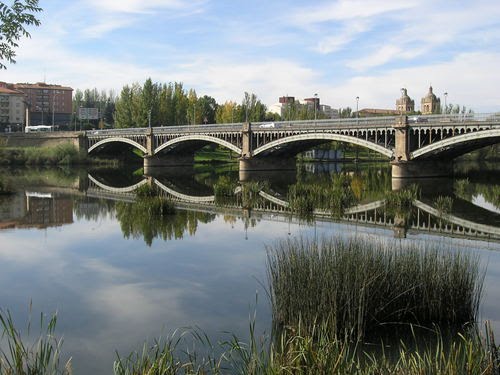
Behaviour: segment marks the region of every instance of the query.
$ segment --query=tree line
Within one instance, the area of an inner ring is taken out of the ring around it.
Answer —
[[[199,96],[194,89],[187,90],[181,82],[161,83],[155,83],[149,78],[142,84],[136,83],[124,86],[118,95],[111,91],[100,91],[96,89],[76,90],[73,99],[73,113],[78,116],[78,108],[99,108],[101,127],[104,125],[118,128],[171,126],[180,125],[239,123],[246,121],[255,122],[287,120],[304,120],[324,117],[318,110],[315,114],[312,106],[296,103],[290,104],[283,112],[283,117],[277,114],[269,112],[267,107],[255,94],[245,92],[240,103],[229,101],[220,104],[212,97],[207,95]],[[99,124],[99,120],[92,120],[88,123],[94,126]]]

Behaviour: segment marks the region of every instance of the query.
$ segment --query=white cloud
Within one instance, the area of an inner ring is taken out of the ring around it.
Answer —
[[[239,102],[245,91],[255,93],[265,103],[276,102],[278,97],[287,93],[303,93],[308,96],[306,88],[312,87],[317,76],[313,69],[306,67],[292,61],[274,58],[257,58],[253,61],[241,62],[220,59],[206,58],[200,58],[194,63],[180,67],[178,78],[189,86],[197,86],[197,91],[205,92],[223,102],[230,99],[234,99]]]
[[[99,10],[103,10],[109,12],[138,13],[147,13],[157,9],[164,9],[166,8],[177,9],[185,7],[187,3],[177,0],[88,0],[88,4]]]
[[[406,87],[410,96],[415,100],[417,109],[421,98],[427,93],[430,83],[434,87],[434,91],[437,96],[441,96],[445,91],[449,92],[448,103],[460,104],[479,112],[486,112],[498,110],[499,104],[498,88],[500,84],[500,76],[495,73],[500,63],[500,53],[489,53],[473,52],[458,55],[450,61],[405,68],[391,70],[381,74],[356,76],[350,79],[340,86],[333,87],[325,85],[322,92],[322,96],[333,105],[337,107],[355,106],[355,97],[360,96],[359,108],[395,108],[395,101],[398,97],[400,88]]]
[[[316,48],[317,51],[323,54],[326,54],[334,52],[338,50],[352,42],[360,34],[365,32],[370,29],[368,22],[359,21],[355,21],[350,24],[345,26],[342,30],[334,35],[325,37],[320,40]]]
[[[309,26],[314,24],[335,21],[349,20],[363,18],[368,18],[382,15],[382,14],[405,10],[405,11],[418,5],[417,1],[404,1],[390,0],[382,2],[375,0],[342,0],[326,4],[324,3],[317,6],[313,6],[308,8],[302,7],[292,14],[289,18],[294,25]]]

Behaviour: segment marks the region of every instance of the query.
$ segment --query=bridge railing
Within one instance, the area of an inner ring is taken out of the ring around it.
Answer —
[[[399,116],[387,116],[383,117],[369,117],[291,121],[257,122],[252,122],[252,129],[256,131],[272,131],[278,129],[324,129],[328,128],[332,129],[341,128],[381,128],[393,126]],[[452,124],[458,124],[469,123],[476,124],[487,123],[494,126],[500,125],[500,113],[468,113],[464,114],[412,115],[407,116],[409,125],[412,126],[444,126]],[[223,124],[184,125],[172,126],[152,127],[153,134],[178,133],[234,132],[241,132],[243,123],[228,123]],[[144,135],[148,133],[149,128],[118,128],[114,129],[85,131],[86,136],[137,135]]]

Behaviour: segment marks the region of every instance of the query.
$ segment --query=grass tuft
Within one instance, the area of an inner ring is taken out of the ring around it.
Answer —
[[[460,325],[475,321],[482,289],[484,275],[479,269],[478,258],[471,255],[452,252],[443,252],[433,248],[404,247],[395,243],[391,245],[358,239],[345,240],[334,238],[320,241],[300,239],[290,239],[279,241],[274,247],[268,247],[268,274],[272,307],[275,322],[282,326],[296,327],[301,321],[305,330],[318,324],[327,324],[336,335],[361,338],[371,331],[390,324],[413,324],[424,325],[443,324]]]

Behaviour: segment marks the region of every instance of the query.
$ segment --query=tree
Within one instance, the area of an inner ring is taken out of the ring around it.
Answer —
[[[265,105],[259,100],[258,100],[256,95],[245,92],[244,97],[242,104],[242,108],[244,116],[244,121],[257,122],[264,121],[266,115],[267,109]]]
[[[234,102],[230,101],[226,101],[223,105],[218,105],[216,112],[216,123],[220,124],[225,123],[236,123],[242,121],[242,109],[239,105]]]
[[[132,111],[133,105],[133,93],[130,87],[127,84],[122,90],[119,98],[116,103],[116,109],[114,119],[116,127],[121,128],[127,128],[134,127],[133,115]]]
[[[215,122],[216,111],[218,106],[216,100],[212,97],[205,95],[199,98],[198,101],[197,106],[200,112],[201,122],[205,124],[214,124]]]
[[[14,58],[16,54],[14,49],[18,47],[18,42],[21,37],[29,37],[31,36],[25,27],[31,25],[40,26],[40,21],[35,17],[35,13],[43,11],[38,5],[38,0],[15,0],[10,7],[3,2],[0,2],[0,69],[6,69],[6,67],[1,61],[6,61],[12,64],[16,62]]]

